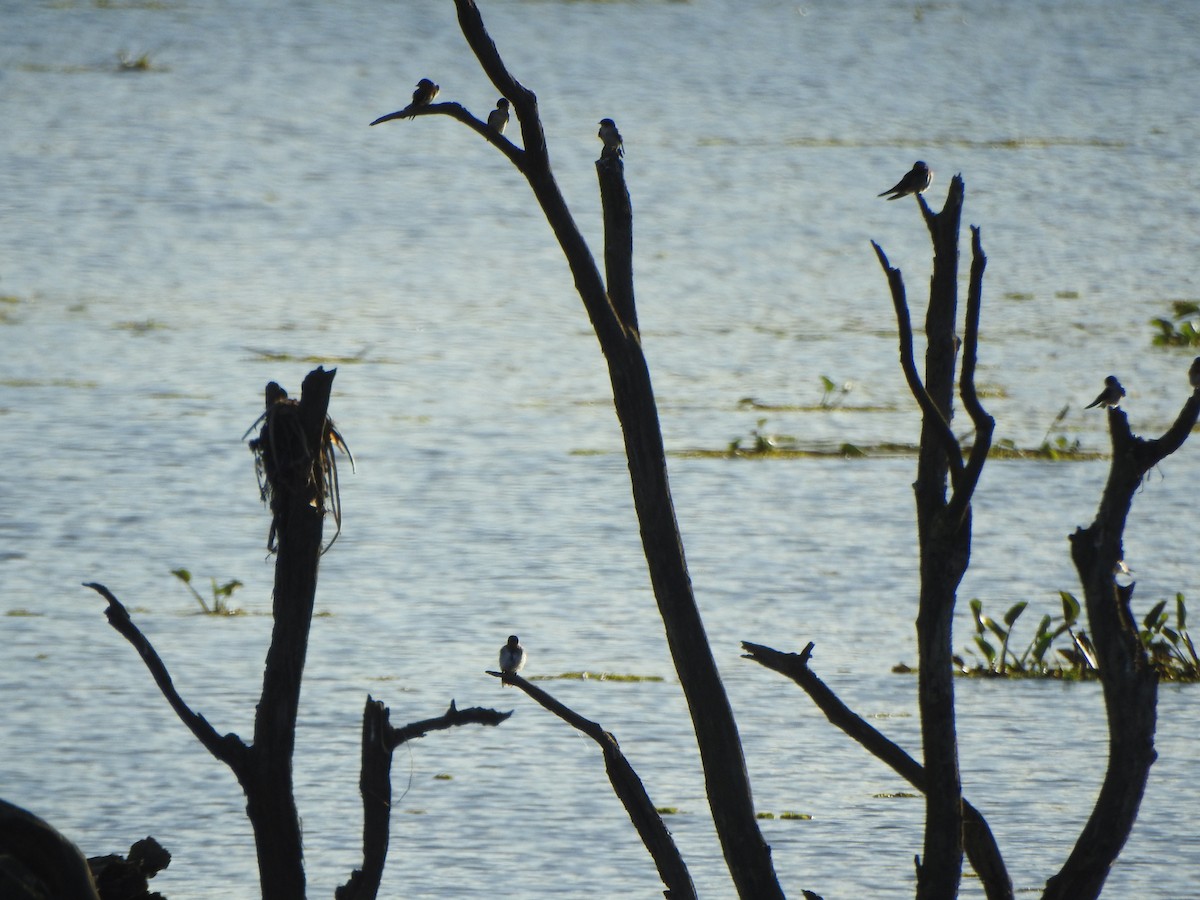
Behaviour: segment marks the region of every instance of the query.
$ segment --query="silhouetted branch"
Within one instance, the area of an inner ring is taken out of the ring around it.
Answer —
[[[603,729],[599,724],[584,717],[560,702],[548,693],[515,673],[488,671],[490,675],[500,678],[503,683],[518,687],[538,703],[596,742],[602,750],[609,779],[615,792],[625,807],[644,844],[651,855],[666,888],[663,896],[676,900],[697,897],[689,872],[671,836],[636,773],[621,751],[615,736]]]
[[[477,118],[458,102],[441,102],[403,110],[383,116],[370,123],[372,126],[397,119],[408,119],[431,115],[444,115],[454,119],[474,130],[503,153],[518,170],[523,170],[525,166],[525,152],[506,137],[491,127],[484,121]]]
[[[756,643],[742,642],[745,657],[790,678],[805,691],[830,722],[891,768],[915,788],[923,792],[928,789],[923,767],[906,752],[846,706],[826,684],[807,667],[815,645],[810,642],[800,654],[786,653]],[[1000,852],[990,828],[978,810],[964,800],[964,848],[989,900],[1013,900],[1013,888]]]
[[[1043,900],[1090,900],[1099,896],[1110,869],[1133,830],[1151,767],[1157,756],[1154,746],[1158,676],[1147,655],[1130,607],[1134,586],[1117,584],[1118,563],[1124,560],[1123,533],[1134,494],[1151,468],[1182,445],[1200,417],[1200,391],[1193,391],[1170,428],[1157,440],[1146,440],[1131,434],[1126,413],[1119,408],[1110,408],[1108,415],[1113,451],[1108,478],[1094,522],[1070,535],[1072,559],[1080,576],[1104,694],[1109,731],[1108,765],[1094,809],[1062,869],[1047,882]]]
[[[132,621],[126,608],[103,584],[87,582],[84,586],[93,589],[109,602],[105,614],[111,626],[131,643],[143,660],[163,695],[181,720],[213,756],[225,763],[236,773],[240,772],[245,762],[247,746],[235,733],[221,737],[202,715],[193,712],[177,692],[167,668],[150,642]]]
[[[944,449],[953,478],[962,468],[962,450],[949,424],[930,396],[921,379],[915,363],[912,326],[902,274],[898,268],[892,267],[880,245],[872,241],[872,246],[887,277],[896,315],[899,335],[899,349],[901,366],[910,390],[921,409],[925,421],[929,422]],[[923,206],[925,201],[917,194]]]
[[[336,900],[374,900],[378,893],[389,846],[391,803],[391,768],[394,749],[405,741],[423,736],[431,731],[448,729],[465,724],[498,725],[513,714],[477,707],[459,711],[453,699],[446,714],[395,729],[389,725],[390,710],[382,703],[368,696],[364,709],[360,785],[364,814],[363,848],[364,856],[362,867],[353,872],[346,883],[335,890]]]
[[[387,728],[384,738],[385,745],[392,750],[406,741],[426,736],[429,731],[444,730],[459,726],[470,724],[497,726],[512,715],[512,711],[502,712],[488,708],[476,707],[460,710],[456,706],[455,701],[451,700],[448,711],[440,716],[409,724],[399,728]]]
[[[783,895],[757,821],[738,730],[692,591],[667,477],[665,449],[647,365],[636,326],[631,276],[631,232],[620,232],[629,215],[614,204],[624,191],[623,166],[597,167],[605,206],[606,247],[612,252],[606,261],[614,280],[612,296],[553,176],[535,96],[512,77],[486,30],[474,0],[455,0],[461,30],[491,82],[509,99],[520,123],[525,151],[520,167],[560,245],[608,365],[616,412],[622,428],[635,503],[651,581],[673,659],[689,707],[704,770],[710,808],[727,865],[740,896],[757,900],[782,900]]]
[[[964,406],[975,425],[976,437],[964,471],[954,486],[954,490],[946,514],[947,521],[959,522],[968,508],[990,450],[995,423],[979,401],[975,383],[975,374],[978,352],[979,324],[982,300],[982,283],[987,261],[981,246],[980,229],[972,225],[972,258],[962,352],[962,366],[959,379],[960,391]]]

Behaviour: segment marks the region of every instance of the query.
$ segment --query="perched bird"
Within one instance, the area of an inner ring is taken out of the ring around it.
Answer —
[[[503,134],[510,118],[509,108],[510,104],[508,100],[502,97],[498,99],[496,108],[489,113],[487,122],[490,127],[499,133]]]
[[[510,635],[506,644],[501,649],[499,655],[499,666],[503,673],[510,674],[520,671],[526,663],[527,656],[525,651],[520,645],[518,636]]]
[[[418,83],[412,97],[412,102],[403,109],[383,116],[370,123],[372,126],[395,119],[411,117],[417,109],[429,105],[437,97],[441,87],[428,78],[422,78]]]
[[[1092,403],[1088,404],[1086,408],[1091,408],[1099,406],[1106,407],[1115,407],[1119,405],[1121,398],[1125,396],[1125,391],[1115,376],[1109,375],[1105,380],[1105,388]]]
[[[1193,362],[1189,370],[1189,384],[1195,389],[1200,389],[1200,356],[1197,356]]]
[[[602,156],[609,156],[624,157],[623,141],[614,121],[610,118],[604,118],[599,123],[598,137],[604,142]]]
[[[876,196],[883,197],[890,194],[886,199],[893,200],[915,193],[919,194],[928,189],[932,181],[933,173],[924,161],[916,161],[909,172],[892,188],[881,193]]]
[[[440,86],[436,84],[431,80],[427,78],[422,78],[418,83],[413,93],[411,107],[417,107],[426,106],[434,100],[440,91]]]

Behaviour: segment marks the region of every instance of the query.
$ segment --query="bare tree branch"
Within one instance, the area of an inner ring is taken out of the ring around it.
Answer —
[[[741,896],[758,900],[783,900],[769,851],[755,818],[748,774],[733,711],[716,666],[693,593],[668,482],[665,450],[646,359],[642,351],[633,304],[631,263],[621,257],[631,249],[631,234],[618,233],[617,223],[630,215],[616,201],[624,189],[623,166],[597,166],[606,207],[606,264],[614,279],[612,296],[554,178],[534,95],[510,74],[485,27],[474,0],[454,0],[463,34],[492,83],[510,100],[521,126],[524,149],[521,168],[564,254],[608,366],[616,411],[622,428],[636,508],[652,584],[677,672],[690,710],[700,752],[713,819],[732,878]]]
[[[1081,579],[1104,695],[1109,730],[1108,765],[1092,814],[1059,872],[1048,880],[1043,900],[1091,900],[1100,894],[1108,874],[1132,831],[1156,753],[1154,746],[1158,685],[1157,673],[1149,660],[1130,607],[1134,586],[1117,584],[1115,573],[1124,557],[1123,534],[1134,494],[1151,468],[1182,445],[1200,417],[1200,391],[1193,391],[1170,428],[1157,440],[1146,440],[1132,434],[1126,413],[1119,408],[1110,409],[1108,415],[1113,451],[1107,483],[1093,524],[1070,535],[1072,557]]]
[[[888,280],[898,325],[900,359],[902,370],[911,391],[921,409],[925,421],[930,423],[945,452],[952,477],[956,478],[962,467],[962,450],[948,422],[937,407],[922,381],[916,367],[913,346],[913,334],[905,287],[901,271],[891,266],[884,252],[878,243],[871,241],[872,245]],[[926,202],[917,194],[923,206]]]
[[[810,642],[800,654],[786,653],[756,643],[742,642],[745,657],[790,678],[805,691],[830,722],[891,768],[922,793],[928,789],[923,767],[906,752],[846,706],[836,695],[807,665],[815,645]],[[973,868],[979,876],[988,900],[1013,900],[1013,888],[1000,852],[989,826],[980,812],[964,799],[964,847]]]
[[[248,747],[235,733],[221,737],[202,715],[193,712],[177,692],[167,668],[150,642],[132,621],[126,608],[103,584],[87,582],[84,586],[93,589],[108,601],[106,616],[111,626],[131,643],[143,660],[163,695],[179,718],[214,757],[225,763],[237,774],[245,764]]]
[[[518,170],[524,171],[526,163],[525,151],[483,121],[475,117],[458,102],[441,102],[414,108],[408,108],[383,116],[370,123],[371,126],[398,119],[407,119],[430,115],[446,115],[471,128],[500,150]]]
[[[502,682],[519,688],[538,703],[596,742],[602,751],[608,776],[615,792],[625,807],[643,842],[653,859],[666,888],[663,896],[676,900],[697,897],[689,872],[669,832],[649,797],[640,779],[621,751],[614,735],[606,731],[597,723],[582,716],[516,673],[489,671],[490,675],[500,678]]]
[[[476,707],[460,710],[452,699],[447,712],[440,716],[409,724],[399,728],[388,728],[384,734],[383,739],[386,747],[391,750],[408,741],[426,736],[428,732],[447,729],[469,724],[496,726],[512,716],[512,711],[502,712],[488,708]]]
[[[447,729],[466,724],[497,725],[511,716],[511,712],[504,713],[479,707],[458,711],[453,699],[446,714],[396,729],[389,725],[390,710],[382,703],[368,696],[363,714],[362,753],[360,785],[364,814],[363,848],[364,856],[362,867],[353,871],[348,881],[335,890],[336,900],[373,900],[378,894],[389,846],[391,805],[391,769],[394,749],[405,741],[424,736],[430,731]]]
[[[965,470],[954,484],[953,493],[945,515],[949,522],[960,522],[968,509],[990,450],[995,423],[979,401],[975,383],[975,374],[978,352],[979,324],[982,301],[982,280],[987,261],[981,246],[980,229],[972,225],[972,257],[963,344],[962,365],[959,381],[963,403],[975,426],[976,436]]]

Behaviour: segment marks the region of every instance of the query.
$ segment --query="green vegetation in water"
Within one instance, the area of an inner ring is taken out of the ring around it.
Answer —
[[[9,617],[40,617],[44,615],[43,613],[36,612],[23,608],[15,608],[7,611],[5,615]]]
[[[679,808],[671,806],[665,806],[661,807],[656,807],[656,812],[661,815],[675,815],[679,814]]]
[[[770,819],[772,820],[775,819],[775,814],[771,812],[763,811],[765,812],[757,812],[755,816],[756,818],[761,820]]]
[[[839,385],[827,376],[823,374],[820,378],[823,389],[820,405],[822,409],[832,409],[840,406],[848,393],[852,390],[852,382],[847,381]]]
[[[1043,615],[1032,637],[1019,653],[1012,645],[1014,627],[1028,606],[1026,600],[1013,604],[999,621],[985,614],[980,598],[971,599],[970,606],[975,625],[974,649],[968,652],[979,660],[971,666],[960,656],[954,657],[959,674],[970,676],[1054,678],[1070,680],[1082,680],[1096,677],[1097,654],[1085,631],[1078,628],[1081,604],[1073,594],[1060,590],[1063,616]],[[1157,602],[1142,619],[1139,636],[1148,658],[1161,680],[1185,683],[1200,681],[1200,657],[1187,630],[1185,595],[1177,593],[1174,599],[1174,623],[1168,609],[1169,599]],[[1056,641],[1066,646],[1055,646]]]
[[[453,780],[453,776],[448,773],[438,773],[433,776],[434,780],[439,780],[446,781]]]
[[[280,351],[263,350],[250,348],[250,352],[260,361],[276,363],[299,363],[307,365],[348,365],[366,362],[367,349],[365,348],[352,356],[306,355],[298,355]]]
[[[921,796],[919,793],[899,791],[897,792],[883,792],[874,794],[873,797],[879,799],[901,799],[916,798]]]
[[[1149,322],[1159,330],[1152,339],[1154,345],[1168,347],[1200,347],[1200,302],[1189,300],[1172,300],[1172,316],[1168,318],[1155,318]]]
[[[124,72],[135,72],[150,71],[153,67],[149,53],[143,53],[136,56],[124,50],[120,50],[117,55],[118,61],[118,70]]]
[[[1009,439],[996,440],[989,453],[989,458],[1008,459],[1036,459],[1054,461],[1076,461],[1106,458],[1100,451],[1084,450],[1079,439],[1073,439],[1056,430],[1066,419],[1071,407],[1068,403],[1062,407],[1048,428],[1039,447],[1035,449],[1020,449]]]
[[[0,324],[5,324],[14,321],[16,309],[21,303],[20,298],[12,295],[0,295]]]
[[[582,671],[580,672],[568,672],[555,675],[542,675],[532,676],[527,680],[534,681],[571,680],[591,680],[621,682],[664,682],[663,676],[610,673],[602,672],[598,673]]]
[[[234,579],[219,585],[214,578],[210,578],[211,586],[212,602],[210,606],[192,584],[192,574],[188,569],[181,568],[171,570],[171,574],[181,580],[199,604],[206,615],[236,616],[245,614],[243,610],[229,607],[228,603],[234,592],[244,584],[238,580]]]
[[[167,325],[151,318],[139,321],[124,321],[116,323],[115,327],[118,329],[128,331],[136,334],[140,334],[167,329]]]
[[[779,818],[782,820],[793,820],[808,821],[812,820],[812,814],[798,813],[790,811],[784,811],[779,814]]]

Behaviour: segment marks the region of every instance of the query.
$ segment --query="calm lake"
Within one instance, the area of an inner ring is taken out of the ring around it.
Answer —
[[[366,125],[405,104],[421,76],[482,117],[497,97],[461,38],[451,1],[0,0],[0,420],[6,464],[0,486],[0,795],[45,817],[91,854],[115,852],[152,833],[174,856],[152,887],[173,899],[255,895],[255,853],[237,782],[180,724],[85,582],[103,582],[132,610],[188,701],[221,732],[250,733],[270,628],[269,523],[242,434],[259,414],[268,380],[294,391],[317,363],[339,368],[330,411],[354,451],[357,473],[342,465],[343,534],[323,560],[294,762],[311,897],[329,896],[360,860],[359,737],[365,696],[384,700],[396,725],[441,714],[450,702],[517,710],[502,727],[437,733],[397,751],[391,849],[381,897],[660,897],[661,885],[588,740],[485,674],[508,633],[520,634],[532,677],[586,671],[661,677],[637,682],[554,680],[541,685],[616,735],[679,842],[703,897],[734,896],[710,823],[694,739],[648,583],[605,366],[565,263],[523,179],[496,150],[447,117]],[[612,116],[623,134],[634,215],[637,306],[670,456],[672,486],[698,600],[739,721],[765,834],[789,896],[813,889],[829,900],[912,897],[924,806],[897,777],[833,729],[791,682],[739,658],[741,639],[796,651],[815,641],[814,668],[845,701],[919,756],[914,678],[890,670],[915,661],[916,545],[909,456],[745,460],[690,453],[775,434],[812,448],[916,442],[920,419],[898,366],[893,308],[870,239],[901,269],[919,322],[930,269],[930,245],[914,201],[876,198],[921,158],[936,172],[928,200],[939,209],[955,172],[966,180],[965,222],[981,226],[987,256],[979,378],[999,438],[1027,448],[1058,437],[1104,452],[1107,417],[1084,407],[1116,373],[1135,432],[1157,437],[1186,401],[1192,351],[1154,348],[1150,320],[1200,296],[1200,116],[1200,5],[1166,1],[874,2],[479,0],[484,18],[514,75],[537,93],[557,179],[598,255],[597,121]],[[1019,890],[1036,892],[1069,854],[1103,777],[1107,740],[1098,685],[959,681],[963,784],[991,823]],[[1066,536],[1094,516],[1108,462],[991,461],[976,496],[973,564],[961,589],[955,646],[971,645],[970,597],[996,615],[1027,599],[1023,637],[1077,585]],[[1137,828],[1107,883],[1105,898],[1198,899],[1196,689],[1165,686],[1160,696],[1159,754]],[[1135,501],[1124,546],[1138,583],[1135,613],[1182,591],[1200,616],[1197,540],[1200,443],[1195,438],[1153,472]],[[199,589],[238,578],[237,617],[207,617],[170,570],[191,569]]]

